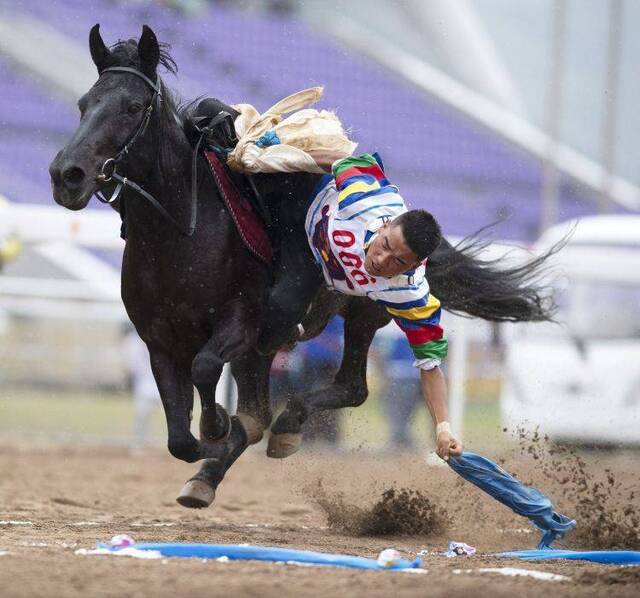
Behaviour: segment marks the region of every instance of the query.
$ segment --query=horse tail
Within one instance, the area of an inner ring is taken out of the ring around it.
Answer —
[[[556,305],[551,295],[549,286],[543,283],[543,279],[549,275],[548,259],[560,250],[567,243],[568,235],[542,255],[534,258],[523,264],[510,267],[500,267],[501,259],[480,259],[479,255],[491,242],[481,237],[482,229],[453,246],[444,237],[438,248],[429,258],[426,271],[430,287],[434,294],[441,302],[443,309],[461,315],[467,315],[497,322],[553,321]]]

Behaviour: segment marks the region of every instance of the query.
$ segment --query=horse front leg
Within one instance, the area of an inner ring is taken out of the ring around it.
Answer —
[[[149,346],[150,360],[153,373],[161,398],[167,423],[168,439],[168,451],[176,458],[189,462],[194,462],[201,458],[200,453],[200,444],[190,431],[193,407],[193,386],[189,372],[175,363],[165,350]]]
[[[262,433],[271,424],[272,416],[269,391],[270,370],[274,355],[266,356],[259,353],[254,349],[252,349],[231,363],[232,373],[238,387],[238,402],[237,413],[248,433],[250,444],[256,444],[262,437]],[[257,434],[253,430],[259,431],[259,438]]]
[[[298,451],[302,443],[302,424],[315,413],[326,410],[360,406],[366,400],[368,393],[366,378],[368,351],[377,330],[388,323],[390,319],[383,308],[365,298],[353,298],[348,302],[344,317],[344,350],[340,368],[336,375],[333,383],[329,386],[289,400],[285,409],[272,426],[267,455],[274,458],[285,458]]]
[[[257,341],[261,311],[261,307],[242,298],[228,302],[222,309],[220,317],[211,337],[195,357],[192,364],[192,379],[200,395],[202,408],[200,423],[200,442],[213,443],[226,439],[231,431],[231,420],[225,409],[215,401],[215,391],[222,372],[224,363],[230,362],[247,352]]]
[[[210,505],[215,497],[215,491],[229,466],[244,450],[247,446],[260,440],[263,429],[251,415],[241,413],[231,418],[224,408],[215,402],[215,389],[220,377],[224,363],[240,358],[256,342],[259,326],[260,308],[243,300],[237,300],[227,304],[213,335],[195,357],[192,366],[192,379],[200,395],[202,407],[200,422],[200,438],[201,456],[206,458],[199,472],[186,483],[177,499],[181,505],[192,508],[202,508]]]
[[[269,372],[273,357],[260,355],[254,349],[231,362],[233,375],[238,385],[238,413],[230,418],[230,430],[226,440],[208,446],[206,458],[197,474],[188,481],[177,501],[184,506],[192,508],[207,508],[213,501],[218,486],[231,466],[250,445],[259,442],[271,421],[271,411],[269,403]]]

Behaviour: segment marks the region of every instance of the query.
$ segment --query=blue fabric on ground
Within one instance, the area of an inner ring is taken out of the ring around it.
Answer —
[[[279,548],[275,547],[245,546],[229,544],[154,543],[136,543],[131,547],[141,550],[152,550],[160,552],[163,556],[172,557],[192,557],[213,559],[223,557],[227,557],[232,560],[249,560],[291,562],[330,566],[334,566],[376,570],[394,570],[414,568],[419,568],[422,562],[418,557],[414,561],[400,560],[386,568],[379,565],[375,559],[347,555],[322,553],[310,551]],[[107,545],[101,547],[118,550]]]
[[[547,549],[545,550],[529,550],[506,552],[496,554],[495,556],[518,558],[525,560],[563,559],[576,560],[583,560],[600,563],[609,564],[631,564],[640,565],[640,551],[577,551],[565,550]]]
[[[512,476],[491,460],[471,452],[465,452],[461,455],[456,457],[450,457],[448,463],[452,469],[462,477],[475,485],[518,514],[527,518],[539,529],[544,533],[537,548],[541,549],[550,547],[551,543],[576,526],[576,521],[556,512],[549,498],[536,488],[526,486]]]

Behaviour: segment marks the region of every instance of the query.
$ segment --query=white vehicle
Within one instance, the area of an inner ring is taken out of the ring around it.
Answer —
[[[640,444],[640,216],[597,216],[562,224],[550,229],[536,244],[536,252],[545,250],[575,227],[569,242],[554,258],[553,290],[559,309],[557,317],[559,324],[524,324],[513,326],[507,342],[505,382],[501,399],[503,423],[511,428],[521,424],[530,430],[537,426],[554,440],[589,443]]]

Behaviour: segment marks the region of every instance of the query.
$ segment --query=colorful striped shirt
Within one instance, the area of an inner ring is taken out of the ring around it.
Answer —
[[[364,154],[357,157],[350,157],[333,164],[332,175],[325,175],[316,189],[306,217],[306,231],[311,249],[323,272],[326,283],[337,291],[348,294],[366,296],[383,305],[406,335],[416,359],[415,365],[424,369],[437,366],[447,353],[447,342],[440,324],[441,309],[439,300],[429,292],[424,265],[390,279],[372,276],[364,268],[365,254],[368,246],[384,223],[407,211],[404,201],[397,189],[386,178],[381,161],[377,155]]]

